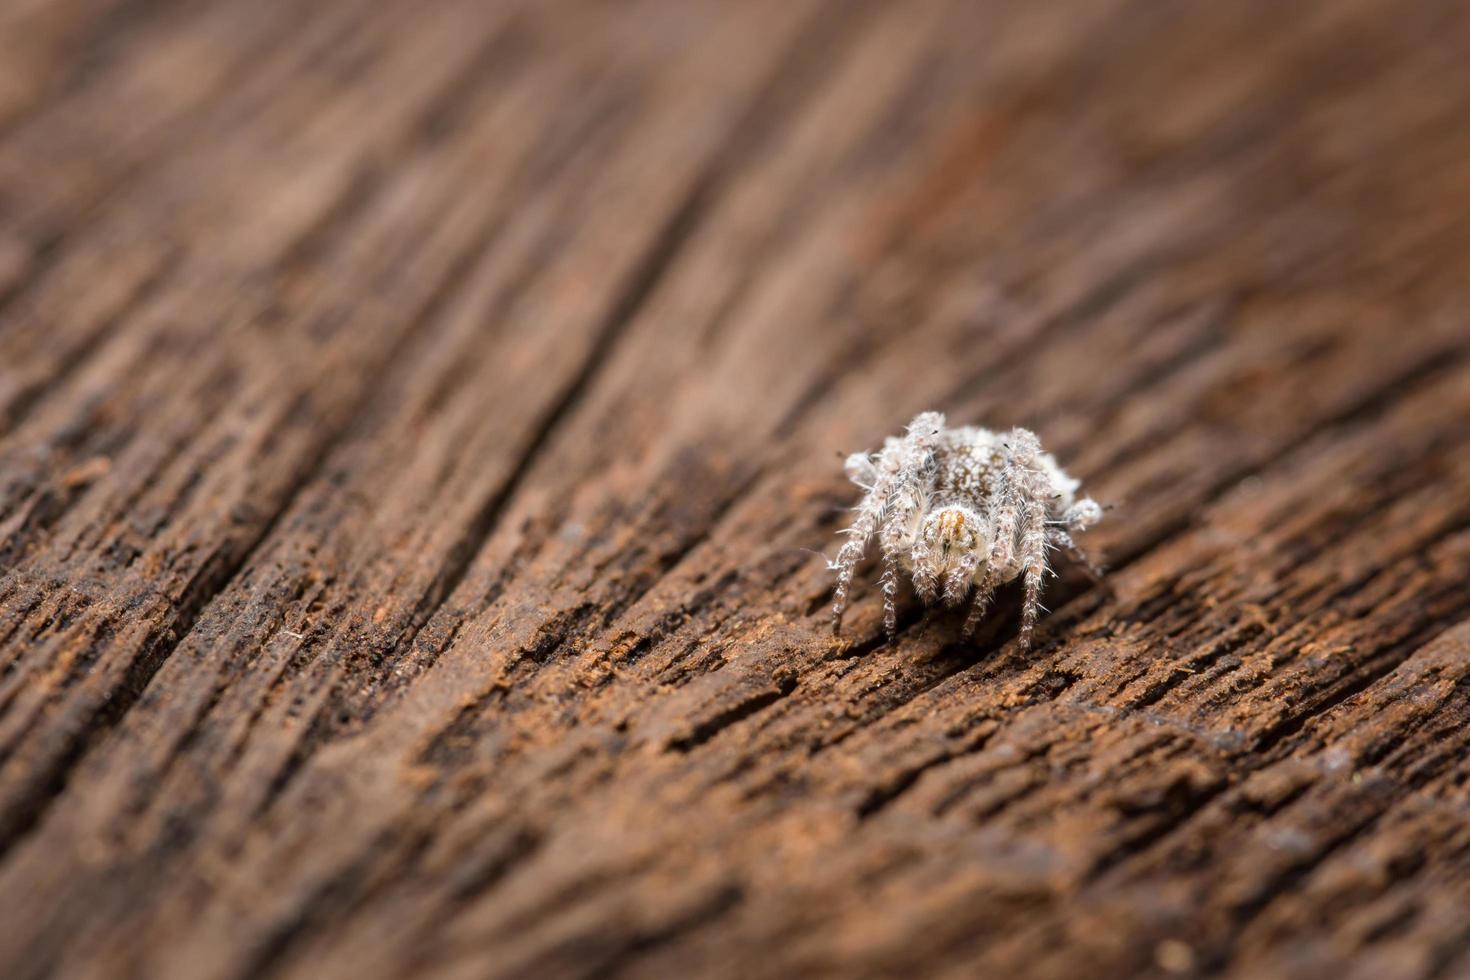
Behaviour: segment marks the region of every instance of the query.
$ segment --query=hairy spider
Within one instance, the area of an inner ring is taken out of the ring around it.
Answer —
[[[916,593],[926,604],[941,599],[954,607],[974,591],[973,603],[962,634],[968,640],[984,617],[998,586],[1022,577],[1025,593],[1019,641],[1022,650],[1029,648],[1050,547],[1057,547],[1093,569],[1071,538],[1071,532],[1092,526],[1102,517],[1102,508],[1090,498],[1075,498],[1081,482],[1065,474],[1031,431],[1019,428],[1000,433],[977,427],[946,428],[944,414],[928,412],[917,415],[902,436],[889,437],[880,452],[849,455],[844,466],[851,480],[865,491],[846,541],[829,568],[837,573],[833,611],[833,632],[839,630],[853,576],[873,535],[878,537],[883,565],[884,627],[890,638],[896,631],[896,598],[900,567],[910,574]]]

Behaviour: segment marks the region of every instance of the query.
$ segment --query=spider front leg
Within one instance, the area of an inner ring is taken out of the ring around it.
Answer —
[[[944,601],[947,606],[953,607],[959,605],[969,593],[981,556],[974,552],[966,552],[959,557],[945,578]]]
[[[1040,607],[1039,599],[1047,566],[1046,559],[1045,506],[1040,495],[1028,494],[1025,505],[1020,557],[1024,570],[1024,601],[1019,639],[1019,645],[1022,651],[1029,651],[1033,631]]]
[[[912,563],[913,567],[912,584],[917,595],[925,605],[932,605],[938,596],[938,579],[934,571],[933,549],[921,536],[914,546],[912,553]]]
[[[1007,480],[999,480],[997,484],[996,494],[997,500],[991,520],[991,551],[989,557],[989,565],[994,570],[1013,569],[1016,562],[1017,553],[1016,548],[1021,510],[1018,495]],[[1009,575],[1004,579],[1009,580]]]
[[[884,496],[878,487],[869,489],[857,509],[857,516],[850,527],[844,532],[848,537],[829,567],[837,573],[832,614],[833,633],[839,632],[851,585],[856,569],[865,555],[868,542],[883,521]]]
[[[885,634],[890,641],[897,634],[897,607],[896,603],[899,573],[897,558],[895,554],[885,550],[883,557],[883,570],[880,579],[880,586],[883,598],[883,622]]]
[[[972,639],[979,625],[983,620],[993,600],[996,587],[994,574],[987,571],[986,575],[977,585],[972,602],[971,608],[967,616],[962,629],[962,639],[967,641]]]
[[[1060,549],[1072,561],[1082,567],[1092,582],[1099,584],[1104,581],[1103,572],[1091,559],[1084,549],[1078,546],[1067,531],[1053,526],[1046,531],[1049,545]]]
[[[918,481],[922,479],[922,472],[905,476],[905,480],[890,496],[885,506],[883,522],[878,534],[882,560],[882,571],[879,582],[883,600],[883,620],[885,633],[890,640],[897,634],[897,597],[900,577],[899,558],[912,547],[913,527],[923,506],[923,493]]]
[[[875,456],[859,453],[848,457],[845,467],[850,478],[866,491],[856,519],[846,533],[850,536],[830,566],[837,573],[832,618],[834,633],[839,632],[855,570],[865,554],[868,540],[878,533],[885,567],[880,582],[884,597],[884,625],[890,636],[896,632],[896,599],[898,580],[898,556],[908,544],[906,532],[926,502],[935,471],[934,447],[944,428],[944,415],[928,411],[915,417],[901,438],[888,440],[883,450]]]
[[[1083,530],[1097,523],[1102,518],[1103,508],[1091,498],[1084,498],[1071,505],[1061,517],[1061,526],[1049,528],[1047,534],[1049,543],[1062,549],[1069,558],[1083,567],[1092,581],[1097,584],[1103,581],[1103,572],[1091,560],[1085,551],[1078,546],[1072,538],[1070,532],[1076,530]]]

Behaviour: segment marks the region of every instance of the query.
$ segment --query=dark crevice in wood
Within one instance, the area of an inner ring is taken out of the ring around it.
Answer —
[[[443,141],[447,129],[465,113],[467,104],[484,91],[476,86],[496,81],[504,83],[525,64],[518,59],[503,59],[516,49],[517,33],[513,24],[492,34],[478,52],[429,99],[417,123],[410,124],[398,151],[406,155],[424,151]],[[386,187],[393,170],[381,160],[371,157],[360,162],[335,198],[297,239],[284,248],[274,267],[279,275],[318,264],[338,243],[354,222]],[[494,237],[486,234],[481,248],[474,250],[476,258]]]
[[[295,910],[295,914],[288,920],[277,925],[242,962],[236,975],[243,978],[270,976],[288,958],[296,942],[316,923],[347,914],[371,896],[371,880],[383,852],[404,853],[404,864],[408,862],[428,845],[428,836],[425,831],[416,829],[405,833],[394,830],[385,831],[358,859],[317,885]]]
[[[867,820],[882,811],[915,785],[924,773],[984,749],[993,730],[977,725],[982,734],[962,747],[938,752],[918,764],[907,767],[881,785],[870,790],[857,805],[856,814],[859,820]]]
[[[205,733],[204,719],[214,712],[229,688],[228,683],[221,681],[213,686],[206,697],[189,719],[187,726],[178,741],[159,765],[157,770],[160,780],[168,774],[176,761],[186,756],[191,746],[198,742]],[[270,702],[264,699],[257,703],[243,721],[247,732],[255,730],[260,718],[265,714]],[[225,769],[233,769],[238,763],[248,741],[242,739],[227,756],[222,764]],[[283,604],[288,605],[299,601],[305,593],[308,584],[304,580],[283,598]],[[279,632],[284,630],[284,623],[280,623],[277,630],[271,630],[261,645],[268,645]]]
[[[799,119],[801,110],[819,94],[822,84],[865,31],[872,29],[870,22],[879,6],[868,0],[849,2],[830,0],[805,23],[779,65],[747,109],[727,145],[727,158],[721,165],[733,174],[761,155],[781,133]],[[825,199],[802,184],[779,216],[776,226],[765,233],[760,246],[727,294],[699,328],[701,347],[710,350],[753,287],[781,257],[780,248]],[[785,421],[774,431],[785,432]]]
[[[1373,801],[1362,816],[1343,825],[1340,830],[1303,860],[1291,865],[1281,874],[1273,877],[1245,902],[1232,909],[1234,932],[1237,936],[1259,918],[1270,906],[1284,897],[1292,895],[1297,885],[1334,855],[1341,852],[1373,829],[1394,804],[1379,794],[1380,799]]]
[[[233,556],[223,551],[198,571],[172,612],[168,623],[127,667],[117,693],[107,700],[87,726],[71,738],[48,772],[36,776],[19,804],[0,818],[0,858],[4,857],[34,826],[65,787],[68,775],[88,747],[114,726],[136,702],[158,670],[188,634],[208,603],[244,569],[257,549],[271,537],[279,523],[330,456],[333,448],[350,434],[356,421],[377,394],[383,374],[393,369],[419,332],[431,324],[458,284],[460,274],[476,260],[484,242],[466,252],[437,285],[412,320],[413,324],[393,341],[362,386],[354,403],[329,427],[322,427],[312,451],[274,506]],[[96,651],[103,645],[98,641],[90,647]]]
[[[836,22],[840,34],[847,34],[860,19],[849,16],[826,18],[819,14],[811,19],[688,189],[624,281],[594,334],[593,342],[582,365],[532,434],[514,469],[467,526],[413,616],[413,625],[396,645],[399,652],[408,648],[423,625],[427,623],[464,579],[475,556],[498,527],[503,512],[519,490],[552,436],[582,401],[597,372],[607,362],[621,337],[632,327],[640,310],[718,199],[724,187],[742,161],[809,97],[830,55],[823,55],[834,43],[830,37]],[[711,520],[716,523],[736,497],[731,497]],[[696,538],[676,559],[695,547],[704,538]],[[744,482],[748,487],[760,474],[759,469]]]
[[[1368,0],[1284,19],[1268,0],[1224,7],[938,2],[902,12],[824,0],[638,6],[432,3],[422,13],[334,0],[308,22],[276,0],[258,25],[211,1],[81,22],[113,0],[77,0],[52,19],[21,89],[0,91],[0,113],[20,118],[0,157],[28,194],[3,201],[4,267],[24,401],[6,449],[0,672],[5,807],[26,826],[6,839],[0,883],[27,898],[0,920],[0,963],[14,975],[129,972],[147,976],[944,974],[1125,976],[1152,972],[1329,973],[1351,960],[1393,972],[1455,974],[1470,932],[1444,914],[1464,892],[1467,686],[1466,338],[1453,327],[1469,240],[1453,218],[1470,141],[1458,127],[1469,16]],[[876,590],[864,584],[845,638],[823,628],[831,581],[799,548],[830,532],[849,493],[825,444],[890,432],[904,406],[1037,427],[1061,463],[1126,501],[1098,531],[1112,591],[1065,571],[1031,651],[1019,651],[1010,592],[972,645],[956,643],[961,613],[923,610],[906,595],[896,644],[880,634]],[[171,96],[137,121],[103,119],[110,87]],[[70,323],[65,277],[128,272]],[[212,92],[168,86],[206,59]],[[112,45],[92,67],[65,65],[67,49]],[[123,296],[160,261],[155,299]],[[178,254],[132,238],[153,223]],[[1392,154],[1361,134],[1364,118],[1391,137]],[[23,323],[34,302],[57,336]]]
[[[740,572],[732,570],[727,572],[714,584],[692,595],[689,599],[666,612],[648,628],[642,631],[624,631],[614,636],[608,645],[610,654],[619,666],[631,666],[636,664],[672,636],[698,612],[712,608],[717,597],[726,592],[740,579]],[[709,635],[718,631],[723,622],[717,619],[704,626],[704,634]],[[688,645],[685,654],[695,652],[701,645],[697,643]],[[667,670],[672,672],[678,665],[678,657]],[[661,677],[669,681],[673,680],[667,671]],[[604,627],[614,625],[608,621]]]
[[[902,340],[901,333],[886,344],[874,344],[857,339],[845,346],[808,385],[785,412],[773,430],[773,438],[780,440],[788,439],[796,432],[808,413],[843,382],[858,374],[863,367]],[[841,319],[852,310],[851,296],[835,302],[830,314],[835,319]]]
[[[1426,358],[1384,384],[1373,388],[1357,401],[1288,439],[1261,459],[1250,464],[1232,468],[1213,481],[1190,511],[1170,519],[1151,534],[1127,543],[1110,554],[1109,571],[1118,571],[1133,564],[1146,555],[1164,548],[1193,528],[1198,515],[1205,514],[1247,477],[1264,474],[1291,460],[1306,446],[1316,442],[1327,442],[1340,438],[1342,432],[1386,411],[1398,400],[1418,391],[1420,386],[1455,369],[1464,360],[1464,350],[1452,349]]]
[[[109,213],[105,203],[138,176],[187,145],[190,139],[207,130],[207,126],[191,127],[216,109],[218,96],[236,87],[260,68],[260,53],[279,43],[279,37],[272,31],[255,38],[256,49],[243,49],[225,74],[207,91],[200,91],[197,101],[174,118],[164,120],[152,134],[152,144],[135,158],[122,157],[125,162],[117,169],[104,176],[94,190],[86,195],[77,194],[69,204],[72,209],[69,220],[35,233],[30,266],[27,274],[10,295],[0,296],[0,319],[5,315],[7,306],[20,295],[37,287],[80,234],[90,227],[93,211]],[[288,18],[278,18],[281,31],[300,29],[300,24]]]
[[[147,28],[160,23],[167,27],[173,23],[162,16],[165,12],[176,11],[181,5],[181,0],[118,0],[112,6],[88,17],[82,35],[63,59],[66,66],[65,74],[50,86],[49,91],[26,110],[0,121],[0,143],[59,103],[64,104],[68,97],[97,78],[110,61],[118,61],[118,49],[145,32]]]
[[[1131,861],[1162,849],[1213,803],[1225,796],[1233,786],[1229,778],[1222,778],[1201,790],[1186,784],[1182,792],[1176,793],[1162,820],[1147,821],[1138,831],[1114,844],[1106,855],[1089,866],[1081,879],[1084,884],[1096,883],[1110,872],[1127,865]],[[1156,815],[1162,807],[1147,810],[1147,815]]]
[[[509,834],[506,844],[498,848],[485,859],[473,862],[469,870],[457,872],[455,876],[455,885],[450,896],[452,903],[461,906],[493,889],[519,867],[533,859],[544,844],[544,835],[530,828],[519,828]]]
[[[1269,760],[1289,751],[1290,740],[1314,720],[1361,693],[1394,671],[1437,636],[1467,620],[1446,618],[1430,618],[1410,635],[1375,654],[1371,661],[1302,711],[1288,715],[1260,735],[1253,747],[1254,754]]]
[[[1162,275],[1167,266],[1194,252],[1176,248],[1163,248],[1132,263],[1106,277],[1066,308],[1048,317],[1016,342],[992,356],[975,372],[957,384],[938,399],[936,404],[947,406],[967,404],[987,394],[990,387],[1018,362],[1025,361],[1025,352],[1061,342],[1064,335],[1071,330],[1085,325],[1112,309],[1149,278]]]
[[[1462,619],[1440,630],[1425,630],[1395,646],[1395,650],[1409,649],[1406,655],[1393,654],[1385,659],[1388,665],[1385,669],[1376,669],[1356,679],[1309,712],[1286,719],[1276,728],[1265,733],[1248,756],[1238,754],[1240,749],[1232,749],[1232,773],[1237,781],[1291,755],[1286,751],[1271,751],[1300,730],[1313,718],[1321,716],[1382,679],[1418,652],[1434,641],[1434,637],[1467,621]],[[1120,846],[1089,871],[1089,880],[1096,880],[1115,867],[1126,864],[1129,859],[1165,850],[1171,841],[1186,828],[1192,818],[1204,812],[1209,804],[1224,797],[1234,783],[1222,780],[1214,789],[1191,800],[1189,807],[1178,814],[1167,826],[1153,828],[1130,845]],[[1252,808],[1263,818],[1280,812],[1302,797],[1321,780],[1303,782],[1268,808]],[[1318,864],[1370,825],[1365,825],[1318,855]],[[1247,906],[1248,918],[1258,914],[1263,904]],[[1312,870],[1309,866],[1299,870],[1291,880],[1299,880]],[[1372,760],[1360,760],[1360,766],[1372,765]],[[1262,896],[1266,901],[1271,892],[1267,890]]]
[[[1181,660],[1169,676],[1148,687],[1136,699],[1132,699],[1124,706],[1126,710],[1135,711],[1145,710],[1155,705],[1192,677],[1199,676],[1200,672],[1229,657],[1234,656],[1251,644],[1267,636],[1267,626],[1254,620],[1237,624],[1232,630],[1220,637],[1201,652],[1189,655],[1187,660]]]
[[[712,538],[735,506],[745,500],[753,487],[766,472],[763,466],[755,466],[746,474],[732,474],[734,485],[723,492],[708,515],[689,536],[675,543],[671,549],[654,556],[653,574],[636,583],[626,594],[610,600],[605,605],[602,627],[609,628],[647,596],[693,553]],[[710,600],[726,588],[735,579],[729,573],[714,587],[703,590],[687,603],[688,610],[706,610]],[[670,479],[676,481],[678,466]],[[720,623],[714,622],[710,629],[717,629]]]
[[[369,159],[360,162],[344,183],[340,191],[300,233],[295,240],[284,247],[279,258],[273,262],[274,274],[278,279],[295,271],[321,263],[388,184],[389,171]]]
[[[1060,406],[1054,414],[1061,415],[1085,410],[1093,431],[1106,431],[1123,410],[1150,397],[1154,390],[1223,348],[1227,342],[1223,331],[1229,326],[1234,310],[1234,302],[1222,301],[1206,311],[1206,325],[1199,336],[1118,388],[1114,395],[1097,406]],[[1098,472],[1117,472],[1174,436],[1178,429],[1145,434],[1119,447]],[[1066,458],[1080,451],[1081,445],[1075,443],[1059,444],[1052,452],[1060,458]],[[1037,423],[1037,431],[1044,431],[1044,420]]]
[[[636,966],[639,958],[688,934],[716,922],[737,908],[745,898],[745,892],[738,884],[728,883],[716,889],[709,896],[681,914],[668,920],[660,926],[642,931],[630,937],[623,947],[602,962],[597,971],[607,977],[618,977],[628,968]]]
[[[415,144],[429,149],[444,143],[456,130],[469,124],[476,107],[476,100],[485,93],[507,85],[510,80],[531,65],[529,58],[534,40],[523,21],[521,12],[513,7],[505,24],[493,33],[482,48],[444,91],[444,95],[415,121],[412,140]]]
[[[708,741],[726,729],[752,716],[791,695],[798,688],[798,677],[793,673],[774,678],[773,686],[741,701],[696,724],[689,733],[672,738],[667,745],[669,750],[681,753],[687,753]]]
[[[518,491],[546,445],[577,404],[684,241],[696,225],[705,204],[705,187],[701,180],[683,200],[634,269],[594,335],[593,342],[579,369],[540,421],[504,482],[485,502],[447,553],[447,558],[411,616],[411,626],[398,641],[393,657],[410,647],[419,630],[455,591],[466,576],[473,560],[500,523],[502,513]]]
[[[29,243],[29,252],[25,273],[9,285],[0,289],[0,323],[10,312],[10,308],[24,296],[44,276],[46,271],[55,261],[63,245],[64,233],[52,232]]]
[[[1126,706],[1131,709],[1147,708],[1163,699],[1202,670],[1228,658],[1234,658],[1251,644],[1262,639],[1289,642],[1289,637],[1270,634],[1266,623],[1251,619],[1238,623],[1235,629],[1222,635],[1204,651],[1181,661],[1179,667],[1167,677],[1149,686],[1138,698]],[[1315,606],[1325,608],[1342,608],[1346,600],[1391,571],[1397,559],[1393,556],[1385,556],[1385,564],[1370,569],[1363,575],[1336,589]],[[1341,701],[1364,689],[1395,668],[1398,662],[1379,664],[1369,675],[1359,678],[1361,685],[1343,695]],[[1467,526],[1467,519],[1460,519],[1446,526],[1435,536],[1446,539],[1463,532]],[[1171,635],[1179,635],[1190,629],[1191,623],[1180,623]],[[1156,619],[1163,609],[1157,606],[1147,617],[1138,617],[1140,621]],[[1292,597],[1292,604],[1305,612],[1305,606],[1300,597]],[[1293,725],[1293,730],[1299,730],[1306,721],[1301,718],[1301,724]],[[1262,744],[1257,750],[1265,753],[1268,747]],[[1403,642],[1411,644],[1416,642],[1411,638]],[[1404,486],[1401,490],[1418,489]],[[1277,572],[1284,577],[1289,573]]]
[[[168,625],[131,661],[117,690],[59,756],[42,779],[35,779],[30,790],[14,809],[0,816],[0,858],[4,857],[34,826],[66,786],[67,777],[88,747],[111,729],[136,702],[149,682],[193,626],[206,605],[245,567],[253,551],[267,538],[296,495],[306,484],[313,470],[309,467],[283,497],[281,504],[234,556],[221,551],[201,568],[176,605]],[[344,424],[331,434],[314,459],[319,461],[332,442],[344,436],[348,426]],[[95,640],[91,648],[100,649],[104,643]]]
[[[1260,767],[1280,755],[1276,748],[1302,729],[1311,720],[1366,689],[1389,674],[1436,636],[1455,627],[1459,621],[1435,621],[1394,645],[1390,652],[1375,657],[1372,669],[1358,674],[1335,690],[1331,697],[1314,706],[1311,711],[1290,716],[1263,734],[1253,748]],[[977,658],[944,672],[909,691],[896,702],[885,702],[883,711],[865,719],[857,726],[841,733],[833,740],[812,748],[812,754],[835,747],[862,728],[891,715],[956,674],[972,667],[984,658]],[[1190,661],[1191,668],[1216,662],[1266,633],[1263,625],[1248,620],[1243,627],[1207,653]],[[1139,700],[1119,707],[1118,716],[1132,715],[1160,701],[1180,683],[1196,675],[1195,671],[1175,670],[1164,680],[1148,688]],[[874,796],[860,807],[860,816],[879,809],[913,783],[921,772],[950,761],[950,755],[931,761],[908,775],[896,789],[875,791]],[[1152,833],[1133,850],[1120,848],[1117,860],[1121,861],[1152,846],[1157,839],[1183,826],[1190,815],[1200,812],[1208,802],[1224,790],[1223,785],[1215,792],[1201,798],[1170,828]],[[1441,537],[1449,537],[1465,528],[1463,524],[1446,531]],[[1064,692],[1069,684],[1049,694],[1048,701]],[[1104,865],[1095,870],[1094,877],[1108,870]],[[1072,595],[1062,602],[1071,602]],[[865,653],[879,645],[873,644]]]
[[[405,631],[382,656],[383,663],[394,662],[402,651],[411,648],[418,634],[453,591],[479,547],[493,530],[493,516],[483,512],[451,549],[446,565],[431,583],[410,616]],[[360,172],[341,196],[289,251],[293,258],[281,266],[315,261],[379,192],[385,189],[382,172]],[[445,309],[501,234],[502,220],[486,220],[472,244],[462,252],[416,319],[426,325],[439,321]],[[263,794],[259,812],[269,809],[312,754],[326,739],[334,700],[326,698],[315,719]],[[493,61],[504,45],[504,33],[497,35],[457,80],[443,87],[444,96],[429,107],[428,113],[444,113],[442,123],[463,112],[465,95],[458,90],[471,79],[486,77],[485,61]],[[410,347],[421,346],[418,340],[406,337],[388,364],[414,362],[406,353]],[[525,167],[523,176],[546,178],[555,162],[543,159],[539,167]],[[496,513],[513,492],[513,485],[504,483],[490,505]],[[434,127],[415,129],[416,139],[428,138],[439,131]],[[508,303],[526,284],[517,282],[503,302]],[[531,459],[530,451],[523,455],[518,475],[523,474]],[[551,432],[548,426],[537,433],[542,440]],[[389,386],[385,383],[371,386],[381,392]],[[353,415],[370,414],[365,406]],[[458,632],[458,622],[449,640]]]

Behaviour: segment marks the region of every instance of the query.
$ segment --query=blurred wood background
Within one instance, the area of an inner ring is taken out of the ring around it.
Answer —
[[[1470,977],[1470,4],[1369,0],[1299,3],[761,0],[431,0],[4,0],[0,12],[0,967],[4,977],[1117,976]],[[828,555],[854,496],[839,463],[931,407],[959,422],[1030,426],[1112,511],[1085,543],[1111,571],[1103,589],[1070,570],[1051,584],[1036,651],[1017,651],[1013,594],[974,646],[957,643],[957,616],[905,607],[898,642],[882,643],[872,573],[863,575],[843,638],[827,633]]]

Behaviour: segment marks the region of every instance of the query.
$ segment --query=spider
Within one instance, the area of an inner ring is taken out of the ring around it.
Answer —
[[[900,567],[909,573],[916,593],[928,605],[941,598],[948,606],[960,605],[973,590],[973,602],[962,631],[969,640],[986,614],[998,586],[1022,577],[1025,594],[1019,638],[1021,650],[1029,649],[1050,547],[1057,547],[1098,575],[1070,535],[1101,520],[1102,508],[1091,498],[1075,498],[1081,482],[1065,474],[1031,431],[1019,427],[1001,433],[974,426],[947,428],[944,414],[925,411],[914,418],[903,435],[888,438],[879,452],[849,455],[844,466],[848,475],[865,493],[843,546],[829,567],[837,573],[832,614],[834,632],[839,631],[852,579],[872,537],[878,537],[883,565],[880,581],[884,600],[884,628],[891,639],[896,631],[896,599]]]

